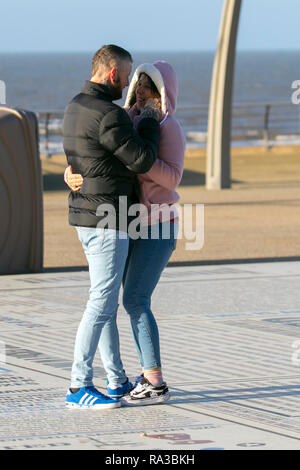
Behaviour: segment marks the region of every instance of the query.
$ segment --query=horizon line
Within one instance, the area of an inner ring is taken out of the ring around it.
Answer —
[[[68,50],[47,50],[43,51],[39,50],[13,51],[1,51],[0,49],[0,54],[38,54],[92,54],[96,51],[92,50],[84,50],[80,51]],[[147,49],[143,50],[141,49],[135,50],[133,49],[129,52],[133,54],[138,53],[200,53],[215,53],[216,49],[159,49],[152,49],[154,50]],[[271,48],[267,49],[237,49],[235,53],[245,52],[249,53],[253,53],[278,52],[299,52],[299,48],[277,48],[279,49]]]

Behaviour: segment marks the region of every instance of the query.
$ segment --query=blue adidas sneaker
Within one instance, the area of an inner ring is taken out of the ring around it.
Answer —
[[[69,408],[92,409],[106,409],[117,408],[121,406],[121,402],[113,399],[105,395],[100,392],[93,386],[87,387],[81,387],[77,393],[74,393],[69,389],[67,393],[66,400],[66,406]]]
[[[127,378],[126,382],[123,384],[119,386],[114,387],[113,385],[110,385],[108,379],[107,382],[107,394],[110,398],[117,399],[118,399],[128,394],[133,389],[133,385]]]

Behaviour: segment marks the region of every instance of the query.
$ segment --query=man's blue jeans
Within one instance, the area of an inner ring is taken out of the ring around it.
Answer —
[[[129,241],[128,234],[114,230],[98,228],[77,227],[78,237],[81,242],[88,262],[91,285],[88,302],[76,336],[71,386],[76,388],[93,385],[93,361],[99,344],[102,362],[107,373],[107,377],[112,385],[119,385],[125,382],[127,378],[120,358],[119,337],[116,321],[120,286],[128,253]]]

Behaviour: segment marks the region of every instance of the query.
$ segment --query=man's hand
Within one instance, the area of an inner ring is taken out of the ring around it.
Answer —
[[[83,179],[81,175],[79,174],[73,174],[72,171],[72,167],[70,166],[66,168],[64,175],[64,180],[69,187],[73,192],[77,192],[81,189],[83,181]]]

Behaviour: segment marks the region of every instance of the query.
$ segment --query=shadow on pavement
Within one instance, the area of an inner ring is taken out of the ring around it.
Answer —
[[[300,385],[290,385],[286,386],[258,387],[230,389],[191,391],[171,387],[169,404],[184,403],[204,403],[225,401],[223,402],[238,400],[261,399],[279,397],[283,397],[300,396]]]
[[[184,261],[170,262],[166,267],[177,267],[200,266],[218,265],[239,264],[265,263],[279,262],[283,262],[300,261],[300,256],[294,256],[292,257],[263,258],[236,259],[212,260],[190,261]],[[44,268],[43,271],[45,273],[72,272],[89,271],[87,266],[68,266],[66,267],[54,267]]]
[[[45,174],[47,175],[43,175],[43,191],[68,191],[68,187],[64,181],[63,175],[59,174]]]

